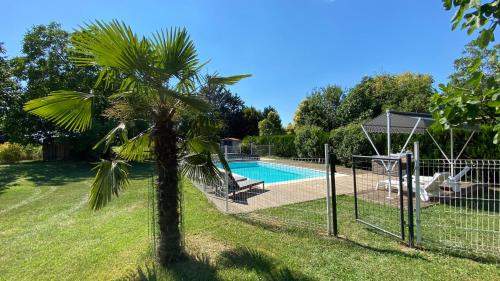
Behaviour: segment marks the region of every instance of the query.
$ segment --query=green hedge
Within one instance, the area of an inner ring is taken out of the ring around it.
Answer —
[[[250,149],[250,143],[257,145],[266,145],[270,144],[274,146],[274,152],[276,156],[285,157],[295,157],[296,153],[294,141],[296,136],[292,134],[282,135],[260,136],[253,136],[245,137],[242,141],[242,151],[249,153]]]

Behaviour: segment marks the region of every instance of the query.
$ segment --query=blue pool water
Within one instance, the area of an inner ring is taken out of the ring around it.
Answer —
[[[229,163],[232,173],[249,178],[249,179],[262,180],[266,183],[274,183],[278,182],[296,180],[312,178],[324,176],[325,172],[317,171],[310,169],[300,168],[287,165],[255,161],[253,162],[231,162]]]

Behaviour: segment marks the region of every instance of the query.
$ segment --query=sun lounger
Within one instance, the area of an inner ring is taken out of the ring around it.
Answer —
[[[234,197],[236,193],[236,192],[240,190],[246,189],[250,189],[255,186],[262,185],[262,190],[266,190],[265,189],[264,181],[258,180],[246,179],[238,181],[232,174],[229,174],[229,188],[228,192],[230,193],[232,192]]]
[[[247,180],[247,178],[242,176],[234,175],[233,174],[233,178],[236,179],[234,180],[238,182]]]
[[[447,173],[441,173],[437,172],[432,176],[419,176],[420,194],[420,199],[423,201],[428,201],[429,197],[437,195],[439,191],[441,185],[447,178],[449,174]],[[386,189],[390,187],[398,189],[398,195],[400,191],[399,188],[399,179],[397,178],[392,179],[390,185],[388,179],[378,182],[376,188],[377,190],[382,184]],[[404,177],[403,185],[403,189],[407,190],[408,182],[406,177]],[[412,180],[413,186],[413,193],[416,189],[416,181],[414,176]]]

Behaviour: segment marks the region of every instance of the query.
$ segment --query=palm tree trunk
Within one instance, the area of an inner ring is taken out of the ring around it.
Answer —
[[[180,231],[179,190],[178,162],[177,155],[177,136],[174,122],[167,113],[164,114],[160,113],[156,119],[154,131],[154,149],[156,160],[158,177],[157,196],[158,223],[159,225],[159,242],[157,250],[159,260],[161,265],[165,266],[179,260],[182,255],[181,235]]]

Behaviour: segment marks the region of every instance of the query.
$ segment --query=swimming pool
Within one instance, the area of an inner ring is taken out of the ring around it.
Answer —
[[[259,180],[263,180],[266,184],[287,181],[308,179],[322,177],[326,174],[323,172],[305,168],[300,168],[283,164],[269,163],[258,161],[253,161],[251,162],[231,162],[229,163],[232,173],[252,179]]]

